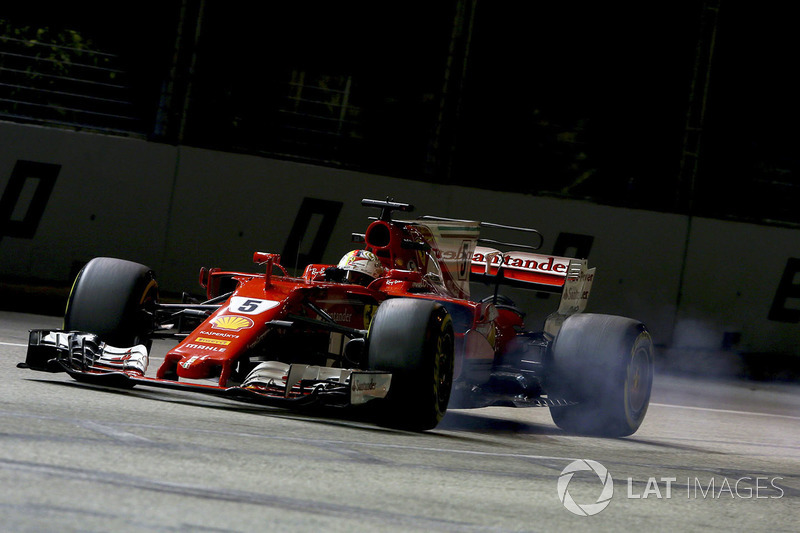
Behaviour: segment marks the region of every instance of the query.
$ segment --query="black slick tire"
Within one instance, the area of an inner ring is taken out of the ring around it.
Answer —
[[[98,335],[102,341],[117,347],[127,347],[142,343],[149,347],[152,322],[146,311],[148,306],[156,301],[158,296],[158,287],[152,270],[146,266],[133,262],[115,258],[100,257],[91,260],[78,274],[69,297],[64,319],[64,330],[88,332]]]
[[[549,407],[556,426],[573,433],[610,437],[620,437],[632,434],[640,427],[648,408],[652,386],[654,370],[653,342],[646,328],[641,322],[618,316],[595,314],[576,314],[565,320],[554,342],[552,350],[552,368],[547,383],[548,396],[578,402],[572,405]]]
[[[454,364],[454,337],[452,321],[446,309],[435,301],[419,299],[400,298],[388,300],[380,305],[371,323],[368,338],[368,365],[370,369],[392,372],[392,378],[389,392],[385,404],[382,423],[388,426],[419,431],[434,428],[444,417],[451,394]]]

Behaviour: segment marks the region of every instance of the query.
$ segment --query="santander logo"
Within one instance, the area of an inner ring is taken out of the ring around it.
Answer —
[[[515,252],[515,251],[503,253],[497,250],[481,247],[477,247],[472,258],[472,264],[478,266],[485,266],[488,264],[494,268],[498,267],[502,261],[503,267],[532,272],[545,272],[566,277],[569,265],[569,259],[560,257],[542,255],[524,252]]]

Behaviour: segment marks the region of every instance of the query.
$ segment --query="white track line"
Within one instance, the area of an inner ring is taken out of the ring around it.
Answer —
[[[88,420],[82,420],[77,423],[80,426],[90,430],[124,442],[133,443],[151,443],[151,440],[129,432],[123,431],[108,425],[98,423]]]
[[[730,414],[744,415],[781,418],[796,420],[800,420],[800,416],[782,415],[778,414],[754,412],[733,410],[710,408],[666,404],[651,402],[651,406],[674,408],[701,411],[714,412]]]

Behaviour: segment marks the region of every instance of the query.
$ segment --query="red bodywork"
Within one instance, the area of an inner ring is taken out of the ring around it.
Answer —
[[[307,298],[318,304],[321,309],[333,317],[343,326],[359,329],[365,329],[365,305],[352,300],[357,295],[379,302],[386,298],[382,293],[361,286],[314,281],[306,276],[300,278],[224,272],[211,274],[219,276],[231,276],[239,284],[233,297],[215,312],[173,349],[169,351],[157,373],[157,378],[164,378],[174,372],[182,379],[204,379],[219,376],[219,385],[225,388],[239,357],[261,341],[270,322],[291,315],[302,316],[306,314],[302,306],[303,300]]]
[[[467,369],[489,370],[496,356],[515,335],[522,322],[520,314],[505,309],[497,310],[493,304],[468,301],[468,273],[483,271],[483,256],[475,252],[477,226],[437,225],[447,231],[446,239],[432,234],[431,224],[404,223],[379,220],[370,224],[364,236],[365,248],[378,256],[386,269],[385,275],[366,287],[325,281],[325,270],[333,265],[308,264],[301,278],[288,276],[276,254],[255,253],[254,261],[266,266],[265,274],[249,274],[211,269],[200,274],[209,299],[218,297],[222,280],[231,279],[237,284],[233,296],[167,354],[156,378],[207,379],[219,377],[219,387],[226,387],[236,368],[238,358],[261,342],[270,327],[269,323],[288,316],[313,318],[302,303],[308,300],[342,326],[357,329],[368,329],[370,318],[379,304],[387,298],[402,297],[433,299],[445,305],[453,318],[456,337],[455,380]],[[506,264],[511,277],[525,277],[529,280],[563,286],[562,272],[527,272]],[[444,240],[456,244],[456,252],[441,245]],[[498,259],[493,266],[489,260],[490,273],[496,273]]]

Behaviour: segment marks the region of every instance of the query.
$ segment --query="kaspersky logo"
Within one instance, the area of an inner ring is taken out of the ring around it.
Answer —
[[[567,510],[579,516],[593,516],[604,510],[609,504],[613,495],[613,479],[604,466],[595,461],[586,459],[573,461],[562,471],[558,480],[557,489],[560,500]],[[592,503],[579,503],[574,500],[569,491],[569,485],[575,473],[581,471],[587,471],[594,472],[599,478],[602,484],[602,488],[596,501]]]

